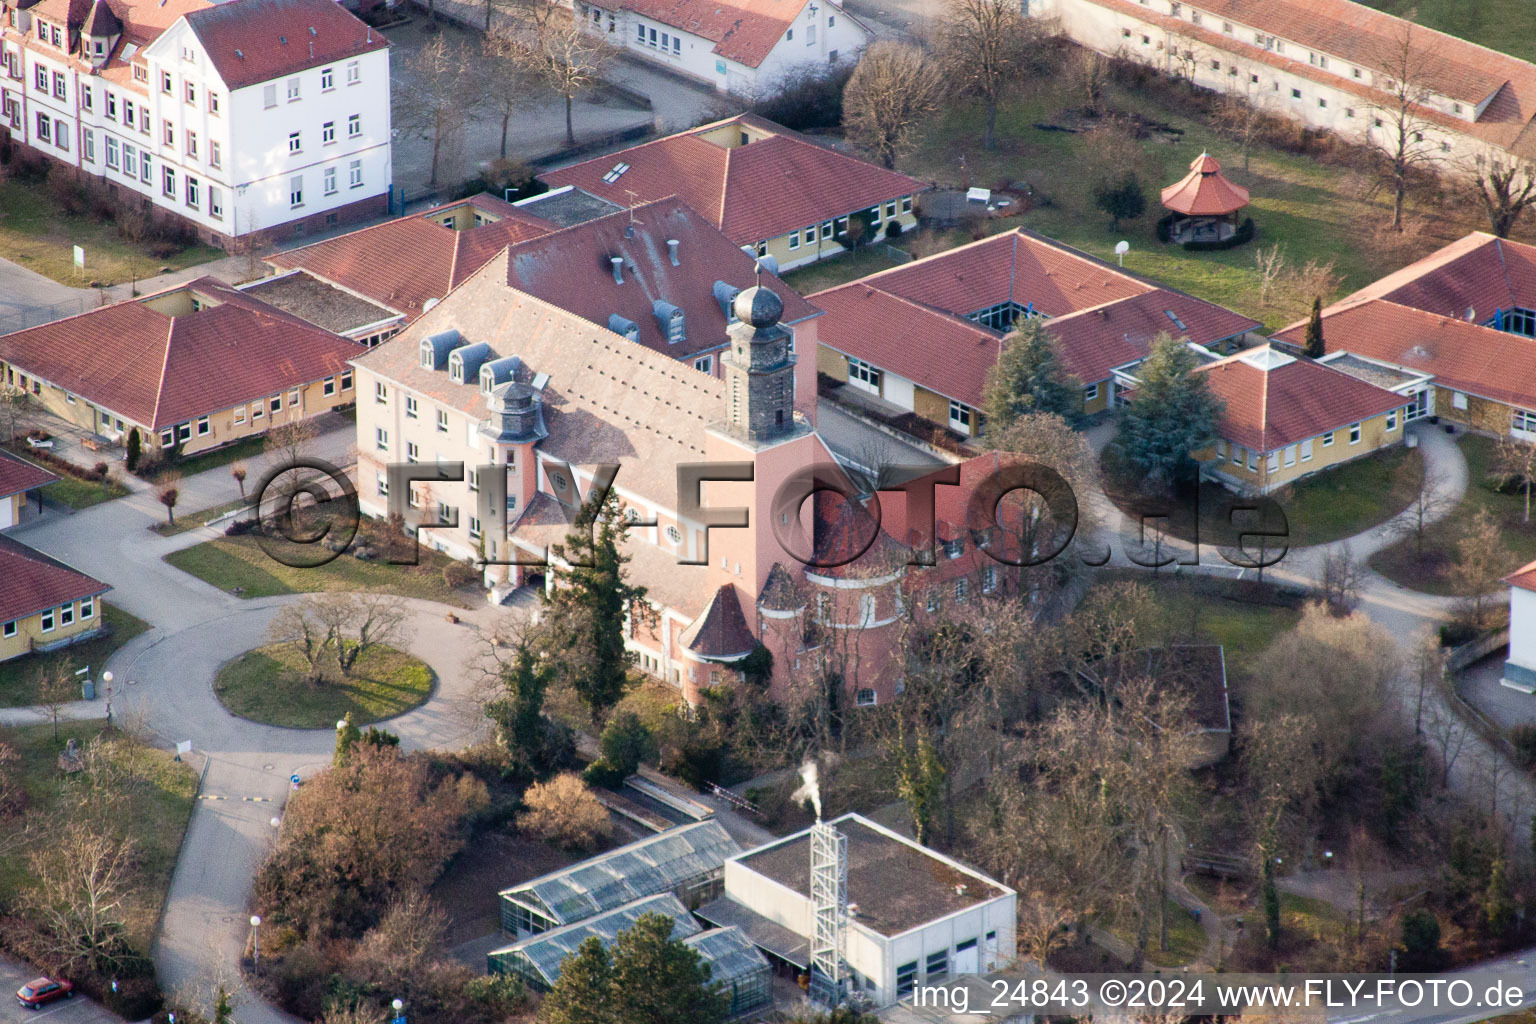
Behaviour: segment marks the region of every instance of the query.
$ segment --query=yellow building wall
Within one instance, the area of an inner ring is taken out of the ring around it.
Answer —
[[[1108,396],[1111,383],[1107,380],[1099,383],[1096,397],[1090,400],[1086,398],[1087,391],[1085,386],[1083,393],[1083,414],[1092,415],[1106,410],[1108,406]]]
[[[79,602],[73,602],[75,610],[75,621],[68,626],[58,625],[58,608],[54,609],[56,628],[45,634],[42,629],[42,613],[18,620],[16,636],[7,638],[0,634],[0,662],[31,653],[33,641],[40,645],[53,644],[65,639],[94,631],[100,627],[102,622],[102,599],[98,596],[92,600],[93,613],[90,619],[81,619]]]
[[[942,426],[948,426],[950,399],[919,386],[914,386],[914,410],[917,415]]]
[[[1508,435],[1511,429],[1511,409],[1508,405],[1465,393],[1467,409],[1457,409],[1454,405],[1455,390],[1436,385],[1434,412],[1443,418],[1472,428],[1499,436]]]
[[[1402,441],[1404,434],[1404,415],[1400,409],[1396,417],[1396,427],[1389,432],[1386,428],[1386,413],[1362,422],[1361,440],[1353,445],[1349,441],[1349,424],[1335,430],[1333,444],[1325,447],[1321,435],[1313,439],[1313,458],[1302,462],[1300,442],[1296,445],[1297,457],[1294,466],[1286,467],[1282,448],[1277,469],[1266,472],[1268,454],[1260,454],[1257,471],[1248,471],[1245,462],[1239,465],[1226,456],[1220,456],[1220,470],[1229,476],[1238,479],[1251,486],[1273,491],[1315,473],[1369,454]],[[1217,450],[1213,445],[1192,454],[1195,459],[1204,464],[1218,459]]]
[[[833,239],[820,240],[820,224],[815,225],[817,240],[807,243],[804,238],[805,228],[813,226],[808,224],[798,229],[800,235],[798,248],[790,249],[790,233],[788,233],[766,240],[766,254],[772,257],[782,266],[814,259],[826,258],[847,251]],[[901,224],[904,235],[917,227],[916,212],[900,213],[900,203],[898,199],[897,214],[894,218],[886,218],[882,209],[882,219],[876,227],[877,238],[870,240],[877,244],[887,242],[886,232],[888,223],[893,220]]]

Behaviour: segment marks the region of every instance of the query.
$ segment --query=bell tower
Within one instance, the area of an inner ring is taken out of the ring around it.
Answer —
[[[731,305],[738,322],[728,327],[729,349],[722,359],[727,401],[727,431],[735,437],[755,443],[774,442],[796,432],[794,413],[794,369],[797,357],[790,350],[791,332],[780,323],[783,312],[783,301],[772,291],[758,284],[739,293]]]

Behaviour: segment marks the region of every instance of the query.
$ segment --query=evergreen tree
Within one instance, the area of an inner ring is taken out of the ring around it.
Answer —
[[[983,391],[984,411],[989,432],[1003,431],[1023,415],[1040,412],[1056,413],[1074,424],[1081,419],[1083,384],[1062,367],[1056,341],[1047,333],[1041,319],[1027,319],[1018,324],[1004,340],[998,362],[988,371]]]
[[[500,672],[503,694],[486,705],[485,715],[495,724],[497,741],[520,767],[536,772],[545,767],[545,721],[542,711],[548,684],[553,672],[540,658],[532,646],[525,642],[518,645],[511,660],[501,666]]]
[[[1222,407],[1221,401],[1211,394],[1204,376],[1195,373],[1197,362],[1194,354],[1182,343],[1162,334],[1153,344],[1151,353],[1135,371],[1140,382],[1128,407],[1121,412],[1116,440],[1127,457],[1152,486],[1168,486],[1191,467],[1191,453],[1211,442]]]
[[[637,770],[643,760],[655,760],[658,755],[655,741],[650,731],[634,712],[626,711],[613,716],[601,734],[599,741],[600,758],[591,765],[586,774],[586,781],[593,785],[616,786]]]
[[[539,1024],[721,1024],[729,1010],[729,996],[710,983],[710,969],[693,949],[672,938],[673,918],[660,914],[642,914],[633,926],[619,933],[610,951],[595,937],[586,939],[562,964],[560,976],[540,1006]]]
[[[597,937],[589,937],[583,941],[576,951],[563,961],[559,977],[540,1006],[538,1017],[540,1024],[628,1024],[613,1001],[614,977],[612,961],[608,951]]]
[[[338,724],[335,747],[333,758],[333,766],[340,767],[345,765],[352,749],[363,737],[361,730],[354,724],[352,712],[347,712],[344,718]]]
[[[729,996],[710,983],[710,969],[695,950],[672,938],[673,920],[666,915],[651,913],[641,915],[633,926],[619,935],[612,954],[614,997],[623,1007],[619,1014],[625,1024],[717,1024],[725,1019],[729,1009]]]
[[[1488,930],[1493,937],[1500,940],[1507,938],[1513,929],[1516,919],[1516,910],[1505,860],[1501,857],[1493,863],[1484,899],[1484,908]]]
[[[141,458],[142,442],[138,428],[134,427],[130,431],[126,444],[126,465],[129,472],[136,472]]]
[[[1325,347],[1321,314],[1321,297],[1315,297],[1305,334],[1304,354],[1309,358],[1318,359],[1325,355],[1326,351]]]
[[[1093,196],[1096,207],[1112,217],[1112,230],[1118,231],[1120,219],[1133,220],[1142,216],[1146,206],[1146,197],[1138,176],[1133,172],[1128,172],[1120,179],[1107,181],[1095,187]]]
[[[544,595],[555,631],[553,640],[576,692],[599,722],[625,693],[634,656],[624,648],[626,614],[645,615],[649,607],[644,604],[647,588],[629,583],[625,566],[630,559],[618,550],[626,527],[616,495],[611,492],[603,504],[584,503],[565,544],[552,546],[555,556],[566,564],[553,567],[554,584]]]

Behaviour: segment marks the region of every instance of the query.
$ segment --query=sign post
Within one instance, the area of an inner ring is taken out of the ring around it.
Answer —
[[[82,246],[76,245],[73,248],[73,263],[77,276],[83,276],[85,269],[85,252]]]

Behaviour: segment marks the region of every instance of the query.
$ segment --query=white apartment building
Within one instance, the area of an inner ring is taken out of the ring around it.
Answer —
[[[831,0],[575,0],[573,6],[578,23],[632,54],[714,87],[717,91],[746,96],[758,94],[803,69],[854,60],[871,39],[870,31]]]
[[[13,141],[106,181],[119,197],[139,196],[148,207],[189,221],[203,240],[219,245],[254,231],[290,237],[386,212],[392,176],[388,40],[331,0],[237,0],[217,5],[201,0],[95,0],[87,5],[60,0],[6,8],[0,27],[0,124]]]
[[[1383,142],[1395,128],[1392,67],[1413,74],[1411,92],[1422,94],[1409,146],[1444,173],[1470,167],[1478,159],[1536,156],[1536,134],[1527,129],[1536,113],[1536,65],[1344,0],[1023,0],[1028,14],[1056,19],[1067,36],[1092,49],[1150,64],[1208,89],[1240,95],[1263,109],[1359,139],[1367,135]]]

